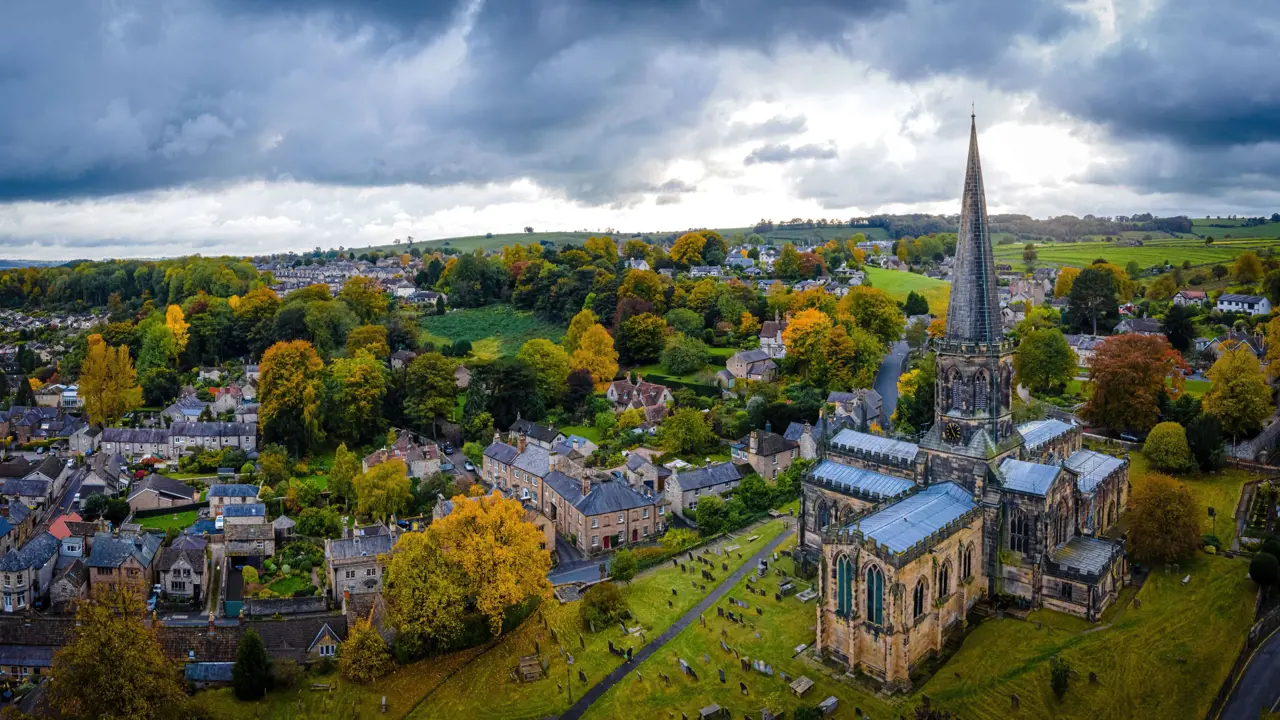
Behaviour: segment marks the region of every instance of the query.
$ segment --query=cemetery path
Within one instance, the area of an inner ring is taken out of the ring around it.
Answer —
[[[719,584],[696,606],[680,618],[662,634],[635,653],[631,662],[625,662],[593,686],[564,713],[558,717],[562,720],[577,720],[601,696],[663,647],[678,634],[695,622],[699,616],[710,609],[747,575],[755,571],[759,560],[768,557],[795,531],[790,527],[771,541]]]

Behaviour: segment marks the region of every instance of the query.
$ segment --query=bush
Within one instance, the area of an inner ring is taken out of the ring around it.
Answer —
[[[1063,658],[1058,657],[1051,660],[1051,687],[1055,695],[1060,699],[1064,696],[1068,688],[1071,668],[1069,663]]]
[[[681,528],[677,528],[668,531],[662,539],[662,546],[664,550],[677,552],[694,545],[698,542],[699,538],[697,533],[693,531]]]
[[[1252,558],[1249,568],[1249,577],[1262,588],[1270,588],[1280,584],[1280,560],[1275,556],[1265,552],[1259,552]]]
[[[707,345],[698,339],[677,334],[668,339],[661,355],[662,366],[669,373],[677,376],[686,375],[700,370],[708,364],[709,352]]]
[[[290,688],[297,684],[303,676],[303,670],[296,661],[288,659],[277,659],[272,663],[270,675],[275,688]]]
[[[1131,555],[1142,562],[1159,563],[1174,561],[1193,553],[1199,546],[1202,533],[1200,527],[1201,510],[1188,489],[1170,476],[1152,472],[1147,475],[1146,482],[1133,493],[1129,513],[1129,543]]]
[[[1163,422],[1156,425],[1150,432],[1142,450],[1143,454],[1154,468],[1169,471],[1180,471],[1189,468],[1193,462],[1188,444],[1186,432],[1182,426],[1175,422]]]
[[[334,672],[337,668],[337,664],[334,658],[326,656],[322,658],[311,666],[313,672],[317,675],[328,675]]]
[[[601,630],[620,620],[627,615],[627,608],[617,587],[611,582],[603,582],[592,586],[584,593],[580,610],[580,620],[583,628],[590,630]]]
[[[300,563],[299,568],[302,572],[309,574],[313,570],[314,566],[312,562],[308,560],[305,560]]]
[[[1210,533],[1205,533],[1202,539],[1203,545],[1206,547],[1211,547],[1219,551],[1222,549],[1222,543],[1219,537]]]
[[[615,553],[610,567],[612,579],[619,582],[628,582],[634,578],[637,571],[638,562],[633,552],[628,549],[624,549]]]

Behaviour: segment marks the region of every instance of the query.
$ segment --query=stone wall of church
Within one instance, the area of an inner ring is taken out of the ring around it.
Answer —
[[[1001,494],[997,533],[987,534],[987,556],[992,563],[987,570],[998,579],[993,589],[995,593],[1020,597],[1034,604],[1038,603],[1042,584],[1040,564],[1048,551],[1070,539],[1074,532],[1073,519],[1075,515],[1074,479],[1070,473],[1063,472],[1044,497],[1005,492]],[[1015,548],[1015,538],[1012,531],[1014,521],[1020,515],[1026,519],[1028,532],[1021,550]]]
[[[827,520],[827,524],[838,524],[869,508],[873,505],[870,501],[844,494],[834,490],[806,482],[802,486],[801,525],[804,531],[804,544],[817,549],[821,544],[821,531],[824,525],[823,520]]]
[[[1037,462],[1044,464],[1059,465],[1069,456],[1082,448],[1082,431],[1081,427],[1076,427],[1060,436],[1045,444],[1036,448],[1034,452],[1028,450],[1025,454],[1028,461]]]
[[[823,545],[823,561],[820,571],[821,599],[817,608],[819,649],[825,654],[858,669],[872,677],[895,686],[909,687],[911,671],[917,664],[940,652],[951,632],[962,632],[968,610],[985,594],[987,584],[982,557],[983,518],[979,516],[927,552],[899,568],[875,553],[873,543],[830,543]],[[853,586],[852,611],[846,618],[837,614],[837,561],[842,555],[851,559],[858,572]],[[868,621],[866,573],[874,566],[884,575],[883,624],[877,625]],[[923,594],[921,612],[916,614],[915,589],[920,586]],[[963,577],[965,551],[970,553],[968,577]],[[938,593],[945,576],[947,589]]]
[[[1100,536],[1106,533],[1118,520],[1122,511],[1126,507],[1130,489],[1129,472],[1128,462],[1096,486],[1091,494],[1081,496],[1077,513],[1076,522],[1079,533]]]

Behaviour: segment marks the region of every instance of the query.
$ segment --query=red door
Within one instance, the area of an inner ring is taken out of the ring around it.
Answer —
[[[631,541],[634,543],[638,541],[638,530],[633,528],[631,536]]]
[[[611,547],[611,543],[612,535],[605,535],[603,540],[604,544],[604,549],[608,549]]]

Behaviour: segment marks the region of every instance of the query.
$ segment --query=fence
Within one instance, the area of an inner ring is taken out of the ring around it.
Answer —
[[[1207,720],[1216,720],[1220,715],[1237,684],[1242,673],[1258,647],[1269,637],[1280,628],[1280,606],[1273,609],[1254,624],[1247,635],[1245,643],[1213,701],[1206,716]],[[1259,594],[1259,603],[1262,601]]]

